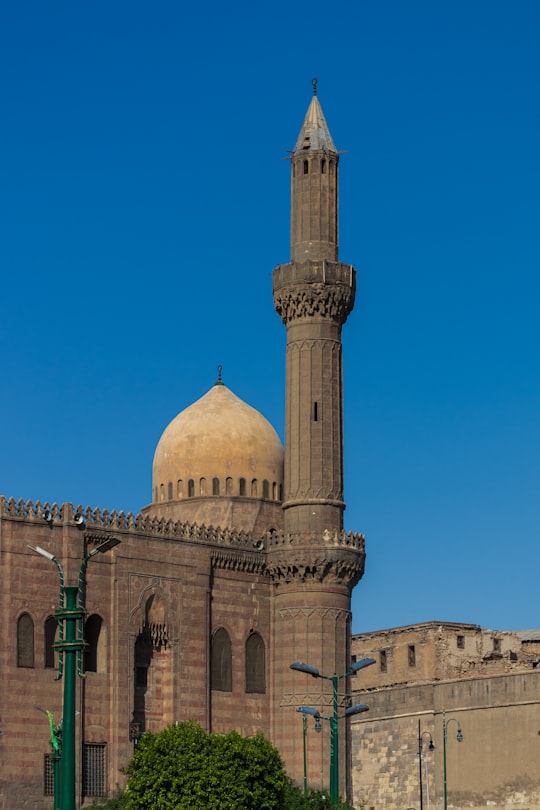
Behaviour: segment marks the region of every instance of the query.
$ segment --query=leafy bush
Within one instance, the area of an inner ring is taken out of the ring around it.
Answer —
[[[303,791],[290,781],[286,791],[284,804],[283,806],[284,810],[354,810],[351,805],[340,800],[334,803],[330,802],[328,791],[321,791],[309,789],[306,796],[303,795]]]
[[[125,810],[203,810],[258,810],[265,804],[276,810],[283,807],[287,779],[283,764],[276,749],[261,735],[245,739],[235,731],[225,735],[208,734],[195,722],[184,722],[167,728],[159,734],[146,733],[142,735],[126,770],[128,777]]]

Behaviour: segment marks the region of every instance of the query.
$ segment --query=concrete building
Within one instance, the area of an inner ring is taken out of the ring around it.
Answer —
[[[137,514],[0,498],[0,600],[2,615],[0,657],[0,808],[40,810],[51,805],[53,784],[47,722],[35,707],[52,712],[57,724],[62,717],[63,666],[68,652],[57,654],[68,638],[55,613],[59,606],[59,564],[67,587],[78,588],[77,609],[85,609],[71,648],[80,648],[75,704],[77,715],[62,720],[75,725],[77,805],[114,792],[140,733],[159,730],[175,721],[193,718],[210,731],[225,732],[233,728],[248,736],[263,731],[280,750],[290,774],[301,781],[303,773],[302,734],[293,734],[296,706],[304,701],[327,707],[333,704],[328,682],[290,670],[292,661],[308,660],[327,673],[345,672],[349,666],[351,633],[350,595],[364,570],[364,537],[343,531],[343,431],[341,329],[354,304],[355,270],[338,259],[338,155],[317,97],[316,86],[291,158],[291,261],[273,270],[273,303],[287,330],[285,447],[264,417],[229,391],[220,377],[204,396],[173,419],[161,437],[154,457],[152,501]],[[310,742],[311,782],[327,786],[328,734]],[[338,783],[343,794],[349,781],[346,728],[340,729],[342,758]],[[92,554],[110,539],[121,542],[105,554]],[[347,706],[346,680],[339,701]]]
[[[352,638],[353,654],[360,658],[367,655],[374,657],[377,663],[365,670],[355,684],[354,701],[369,703],[369,713],[352,718],[354,802],[388,810],[415,808],[439,810],[444,807],[445,735],[447,807],[480,809],[490,807],[500,810],[538,810],[540,803],[540,631],[508,632],[485,630],[476,625],[429,622],[422,624],[357,635]],[[463,739],[457,740],[459,728]]]

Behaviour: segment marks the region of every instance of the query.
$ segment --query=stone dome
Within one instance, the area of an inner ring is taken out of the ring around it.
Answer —
[[[275,430],[259,412],[244,402],[219,381],[203,397],[177,415],[167,427],[162,435],[155,452],[153,467],[153,503],[168,502],[201,497],[234,496],[280,501],[283,481],[283,447]]]

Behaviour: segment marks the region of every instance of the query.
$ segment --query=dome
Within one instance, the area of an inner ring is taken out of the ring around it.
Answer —
[[[219,381],[204,396],[176,416],[163,433],[156,449],[153,467],[153,503],[204,497],[235,496],[280,501],[283,479],[283,447],[275,430],[259,412],[241,400]]]

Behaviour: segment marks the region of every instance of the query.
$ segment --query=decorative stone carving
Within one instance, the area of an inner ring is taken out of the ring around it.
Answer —
[[[354,305],[354,290],[351,286],[316,283],[312,283],[280,288],[274,294],[274,302],[275,308],[283,323],[287,323],[298,318],[314,317],[329,318],[340,324],[345,322]]]

